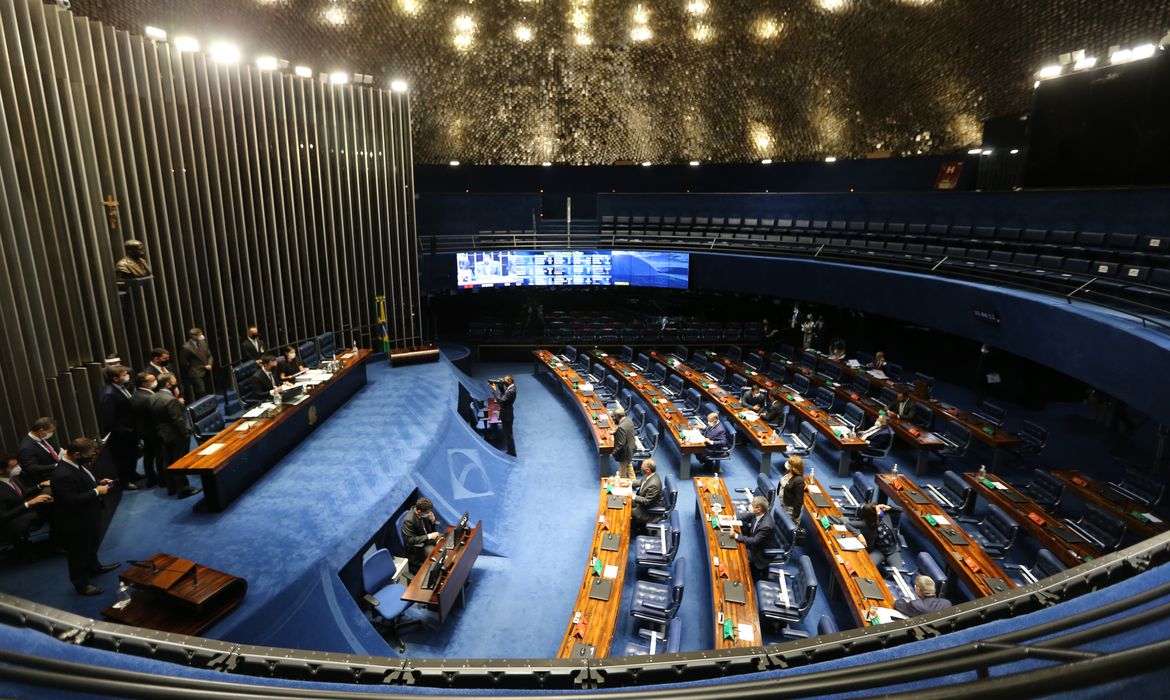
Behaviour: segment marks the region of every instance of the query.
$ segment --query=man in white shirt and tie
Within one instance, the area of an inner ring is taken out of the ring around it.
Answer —
[[[22,470],[22,484],[36,484],[49,479],[60,458],[60,450],[53,439],[56,429],[55,420],[51,417],[39,417],[33,421],[30,431],[18,443],[16,455]]]
[[[29,532],[47,519],[47,510],[52,502],[51,495],[43,492],[39,486],[21,483],[22,468],[15,457],[6,457],[0,464],[0,544],[14,544],[20,547]]]
[[[736,540],[746,543],[750,569],[754,580],[765,580],[768,576],[768,569],[771,562],[764,551],[775,545],[775,524],[768,510],[768,500],[761,496],[755,496],[751,502],[751,514],[741,517],[741,533],[736,536]]]
[[[102,590],[90,582],[90,577],[116,569],[118,564],[101,564],[97,555],[101,540],[102,518],[106,497],[114,482],[110,479],[99,479],[91,472],[98,450],[98,443],[91,438],[81,437],[71,440],[60,462],[52,475],[51,486],[56,508],[56,522],[61,544],[66,551],[70,581],[79,594],[89,596],[100,595]]]
[[[250,326],[247,330],[245,339],[241,344],[241,359],[247,360],[257,361],[266,353],[267,349],[262,340],[257,326]]]

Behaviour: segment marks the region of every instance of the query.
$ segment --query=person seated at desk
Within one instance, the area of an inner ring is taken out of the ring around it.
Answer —
[[[22,469],[22,484],[35,484],[49,479],[60,458],[61,450],[52,441],[56,428],[55,420],[50,417],[39,417],[33,421],[30,431],[18,443],[16,457]]]
[[[846,350],[844,340],[840,338],[834,338],[830,345],[828,356],[830,360],[841,362],[845,361]]]
[[[901,418],[908,418],[913,406],[913,400],[904,392],[898,392],[894,404],[888,408],[896,415]]]
[[[763,411],[767,406],[767,397],[761,386],[757,384],[753,384],[750,388],[745,390],[741,398],[741,403],[758,413]]]
[[[769,393],[768,404],[766,411],[763,415],[763,421],[773,426],[786,418],[787,404],[782,400],[780,392],[774,390]]]
[[[50,520],[52,497],[46,492],[50,482],[46,480],[39,484],[34,483],[30,484],[22,483],[22,468],[16,456],[6,456],[0,464],[0,544],[14,544],[19,546],[33,529]]]
[[[408,557],[408,570],[412,576],[416,573],[426,558],[430,547],[441,535],[437,530],[437,523],[432,501],[425,497],[420,497],[402,521],[400,534]]]
[[[776,494],[780,500],[782,506],[791,517],[795,523],[799,524],[806,487],[803,459],[798,455],[793,455],[786,460],[785,465],[786,470],[778,483]]]
[[[889,426],[890,415],[884,411],[879,413],[873,425],[857,434],[858,437],[868,442],[868,446],[862,450],[854,451],[851,456],[851,462],[855,465],[860,465],[866,457],[874,457],[888,450],[894,438],[893,430]]]
[[[877,566],[884,564],[900,569],[904,566],[904,562],[897,533],[889,516],[889,511],[902,512],[898,508],[885,504],[866,503],[858,511],[858,520],[850,520],[850,527],[858,534],[858,538],[866,548],[873,563]]]
[[[953,605],[950,601],[936,595],[936,585],[934,580],[928,576],[920,575],[914,578],[914,589],[918,598],[914,600],[897,600],[893,606],[896,611],[908,617],[912,617],[942,610]]]
[[[876,370],[880,370],[884,368],[887,362],[883,351],[876,352],[872,361],[866,365],[867,369]]]
[[[259,362],[260,371],[256,372],[247,384],[244,391],[244,397],[247,401],[255,403],[262,403],[274,398],[290,385],[280,383],[275,376],[277,360],[273,355],[264,355]]]
[[[775,524],[768,510],[768,500],[760,495],[753,498],[750,508],[751,513],[741,517],[741,533],[734,536],[737,541],[746,543],[750,569],[754,580],[767,580],[770,560],[763,552],[774,545]]]
[[[296,377],[303,373],[306,369],[299,358],[295,347],[288,347],[283,353],[278,365],[280,380],[286,383],[294,381]]]
[[[664,506],[664,498],[661,478],[656,472],[656,462],[652,459],[647,459],[642,462],[641,467],[644,479],[631,485],[634,493],[631,519],[636,533],[645,532],[646,524],[658,520],[659,516],[653,513],[649,509]]]
[[[712,412],[707,415],[707,427],[703,429],[702,433],[707,449],[699,457],[700,464],[707,468],[712,464],[709,455],[712,451],[725,451],[729,447],[730,438],[717,412]]]

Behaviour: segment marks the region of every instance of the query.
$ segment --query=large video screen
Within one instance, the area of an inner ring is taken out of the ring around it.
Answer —
[[[463,288],[506,286],[639,286],[687,289],[689,274],[689,253],[603,250],[599,251],[484,251],[457,254],[457,284]]]

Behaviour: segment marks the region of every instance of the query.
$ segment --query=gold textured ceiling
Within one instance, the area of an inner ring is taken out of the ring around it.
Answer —
[[[409,81],[413,98],[416,163],[574,163],[787,160],[858,156],[877,149],[905,155],[953,150],[979,141],[982,119],[1027,108],[1035,71],[1078,49],[1107,58],[1110,46],[1157,42],[1170,28],[1170,0],[655,0],[639,2],[615,0],[74,0],[75,12],[140,33],[147,24],[199,38],[205,45],[216,39],[238,43],[246,60],[266,53],[321,72],[344,71],[371,75],[382,86],[399,77]]]

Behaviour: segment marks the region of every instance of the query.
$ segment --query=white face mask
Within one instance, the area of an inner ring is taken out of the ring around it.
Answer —
[[[153,381],[155,382],[151,382],[148,388],[153,391],[157,389],[158,385],[158,381]]]
[[[19,477],[22,473],[22,467],[18,465],[12,469],[10,473],[9,478],[13,479]]]
[[[286,357],[290,360],[292,360],[296,358],[296,354],[294,353],[289,353]]]
[[[41,439],[46,441],[53,437],[55,433],[53,432],[49,432],[44,435]]]
[[[197,340],[201,342],[206,340],[206,339],[205,335],[201,335],[197,337]]]

